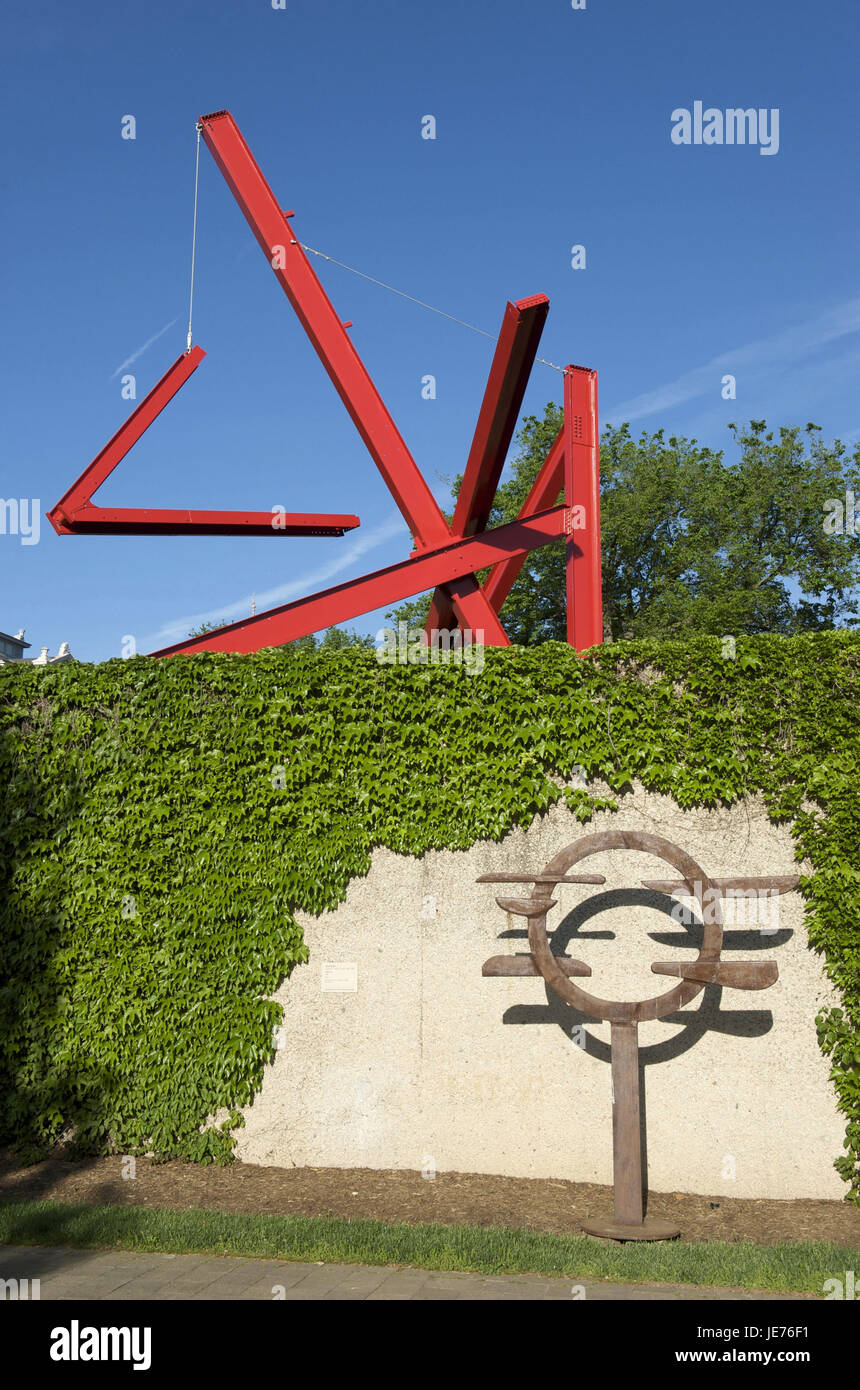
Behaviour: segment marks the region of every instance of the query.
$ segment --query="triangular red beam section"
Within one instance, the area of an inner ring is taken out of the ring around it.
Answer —
[[[196,346],[178,358],[132,413],[99,454],[47,515],[57,534],[216,535],[277,535],[340,536],[359,525],[359,518],[353,515],[325,515],[263,512],[124,508],[107,509],[92,505],[93,495],[194,372],[205,355],[202,348]]]

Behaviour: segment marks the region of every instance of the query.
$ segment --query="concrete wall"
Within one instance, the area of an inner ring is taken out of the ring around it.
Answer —
[[[247,1162],[282,1165],[422,1169],[612,1182],[609,1025],[585,1019],[557,998],[540,978],[481,978],[481,963],[491,955],[526,950],[523,918],[508,918],[494,902],[504,888],[474,883],[481,872],[539,870],[568,842],[605,828],[644,829],[678,843],[711,875],[798,872],[788,829],[771,825],[761,804],[748,800],[728,810],[687,812],[668,799],[639,790],[583,827],[561,806],[499,843],[480,843],[467,852],[432,852],[417,860],[378,849],[367,878],[350,883],[346,900],[335,912],[302,920],[311,954],[276,996],[286,1005],[282,1044],[238,1135],[238,1156]],[[778,934],[762,935],[757,925],[725,926],[725,959],[774,958],[780,980],[760,993],[708,987],[674,1019],[641,1024],[650,1189],[748,1197],[843,1197],[845,1188],[831,1164],[842,1151],[844,1128],[813,1026],[819,1007],[840,1001],[807,943],[800,895],[780,897]],[[581,984],[606,998],[645,998],[672,987],[648,969],[653,959],[694,959],[699,937],[668,916],[670,902],[637,887],[642,878],[675,878],[673,869],[648,855],[623,850],[594,857],[581,868],[606,873],[606,888],[559,887],[547,927],[560,932],[564,953],[587,961],[594,974]],[[357,966],[355,992],[323,991],[323,966]],[[585,1049],[571,1038],[580,1023],[585,1025]]]

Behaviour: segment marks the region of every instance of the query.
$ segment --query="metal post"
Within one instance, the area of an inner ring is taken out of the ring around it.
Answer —
[[[566,368],[564,382],[564,463],[565,501],[572,511],[574,528],[568,537],[566,564],[567,641],[580,652],[603,641],[597,405],[597,373],[591,370],[571,365]]]
[[[614,1212],[612,1220],[586,1220],[581,1226],[588,1234],[615,1240],[658,1240],[676,1237],[680,1232],[674,1223],[657,1218],[644,1219],[638,1044],[638,1020],[612,1022],[610,1035],[612,1092]]]
[[[613,1122],[614,1206],[615,1221],[619,1223],[641,1225],[643,1218],[643,1201],[641,1167],[640,1118],[640,1092],[638,1062],[638,1026],[635,1022],[611,1023],[611,1070],[613,1093],[612,1117]]]

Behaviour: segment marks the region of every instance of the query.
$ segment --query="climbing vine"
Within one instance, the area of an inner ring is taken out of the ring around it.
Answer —
[[[843,1002],[816,1021],[846,1126],[845,1153],[835,1160],[857,1201],[860,1200],[860,834],[857,710],[860,708],[860,636],[839,632],[683,642],[618,642],[596,650],[583,660],[562,643],[487,651],[481,673],[448,661],[439,665],[384,665],[362,648],[330,652],[272,648],[250,657],[213,654],[41,668],[11,664],[0,671],[0,1138],[34,1158],[62,1139],[78,1152],[152,1153],[201,1161],[229,1162],[241,1109],[259,1089],[281,1008],[269,998],[306,952],[296,912],[318,913],[340,903],[352,877],[366,874],[374,846],[416,856],[431,849],[465,850],[481,839],[498,840],[563,797],[583,822],[598,805],[615,805],[634,780],[686,807],[730,802],[760,792],[773,818],[790,823],[799,858],[809,857],[815,872],[802,881],[810,948],[820,954]],[[579,769],[609,785],[615,800],[599,802],[582,784]]]

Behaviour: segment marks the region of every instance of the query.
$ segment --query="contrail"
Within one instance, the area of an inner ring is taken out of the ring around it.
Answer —
[[[824,345],[860,330],[860,298],[854,298],[838,308],[807,322],[716,356],[707,363],[688,372],[662,387],[635,397],[606,412],[606,419],[632,421],[665,411],[713,391],[715,379],[724,372],[735,373],[739,367],[752,370],[773,368],[800,359]]]
[[[109,379],[112,380],[118,375],[127,367],[133,364],[145,351],[171,328],[173,327],[179,318],[175,318],[171,322],[166,325],[157,333],[146,342],[121,364],[113,373]]]

